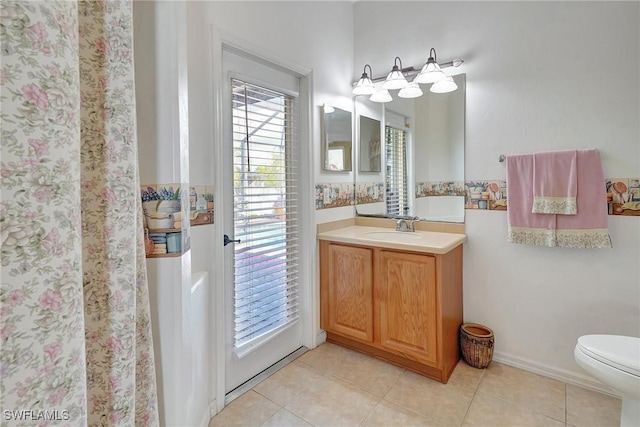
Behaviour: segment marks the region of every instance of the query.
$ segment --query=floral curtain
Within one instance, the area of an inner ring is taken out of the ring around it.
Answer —
[[[0,298],[0,362],[2,425],[158,425],[155,374],[140,206],[134,94],[132,10],[131,1],[1,1],[1,63],[1,198],[0,211],[2,264]]]

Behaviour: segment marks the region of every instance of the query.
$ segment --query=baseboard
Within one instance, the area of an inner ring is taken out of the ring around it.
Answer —
[[[203,412],[199,422],[197,425],[200,427],[208,427],[211,418],[210,413],[210,408],[205,408],[207,409]]]
[[[316,336],[316,346],[318,346],[323,343],[326,342],[326,338],[327,336],[326,331],[322,330]]]
[[[209,419],[215,417],[213,416],[217,415],[217,402],[215,398],[214,398],[209,401],[208,409],[209,411]]]
[[[493,356],[493,360],[499,363],[511,366],[554,379],[570,384],[585,388],[615,397],[619,398],[620,396],[615,394],[612,390],[603,384],[585,374],[585,375],[561,369],[556,368],[527,359],[502,353],[496,351]]]

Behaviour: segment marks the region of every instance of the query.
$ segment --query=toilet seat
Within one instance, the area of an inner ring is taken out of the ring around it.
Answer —
[[[579,337],[577,345],[578,349],[586,355],[604,364],[640,378],[640,338],[614,335],[586,335]]]

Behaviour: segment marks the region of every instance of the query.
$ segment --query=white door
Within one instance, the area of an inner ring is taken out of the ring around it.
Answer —
[[[225,83],[223,106],[224,140],[224,193],[219,207],[225,210],[225,233],[231,242],[224,247],[225,354],[225,394],[229,392],[296,350],[302,346],[302,330],[299,318],[298,225],[298,196],[296,170],[297,156],[296,110],[299,78],[263,63],[223,49],[223,75]]]

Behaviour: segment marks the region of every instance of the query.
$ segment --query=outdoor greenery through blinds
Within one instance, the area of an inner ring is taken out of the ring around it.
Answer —
[[[233,79],[232,88],[234,195],[234,236],[242,242],[235,244],[234,261],[234,279],[235,343],[236,353],[240,356],[266,340],[298,319],[298,201],[295,156],[297,141],[295,99],[274,91]]]
[[[390,126],[385,126],[385,140],[386,158],[385,162],[386,170],[386,208],[388,214],[399,215],[407,215],[408,211],[408,189],[406,155],[406,142],[407,132]]]

